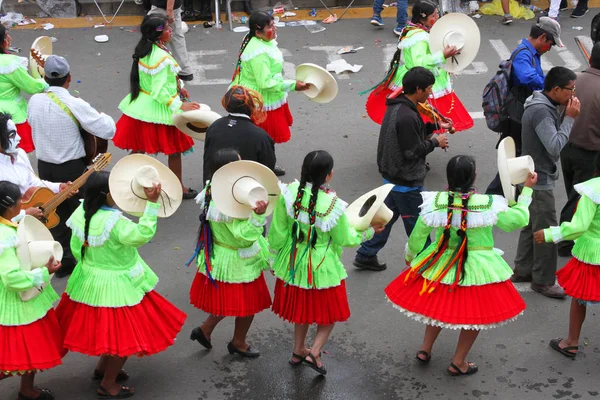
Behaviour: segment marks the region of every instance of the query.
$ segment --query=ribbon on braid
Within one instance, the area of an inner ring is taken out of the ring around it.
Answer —
[[[290,272],[290,282],[294,282],[296,270],[297,245],[298,239],[300,232],[300,228],[298,220],[299,215],[301,207],[301,203],[303,195],[303,190],[306,183],[302,182],[298,188],[297,196],[293,205],[294,211],[294,220],[291,231],[292,239],[288,269]]]
[[[245,35],[245,36],[242,42],[238,56],[234,72],[232,78],[232,82],[241,71],[241,58],[244,51],[250,40],[253,36],[251,36],[250,32]]]
[[[319,186],[313,184],[308,210],[309,208],[309,213],[310,223],[308,231],[307,240],[308,259],[307,268],[308,268],[307,275],[309,287],[314,285],[313,278],[312,250],[316,243],[317,235],[317,231],[315,227],[316,215],[316,204],[319,190]]]

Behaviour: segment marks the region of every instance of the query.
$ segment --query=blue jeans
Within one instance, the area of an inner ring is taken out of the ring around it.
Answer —
[[[397,28],[404,28],[407,22],[408,16],[408,0],[398,0],[397,3],[397,17],[396,15]],[[374,4],[373,9],[374,15],[380,16],[383,9],[384,0],[374,0]]]
[[[377,256],[377,253],[384,247],[388,240],[393,225],[401,216],[407,236],[410,236],[416,224],[419,214],[419,207],[423,202],[420,190],[415,190],[406,193],[391,191],[385,201],[386,206],[388,206],[393,213],[393,217],[382,232],[376,235],[370,240],[361,244],[357,252],[357,257],[369,258]],[[432,241],[428,238],[424,248],[428,246]]]

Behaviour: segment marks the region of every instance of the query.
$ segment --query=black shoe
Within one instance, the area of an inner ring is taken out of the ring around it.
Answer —
[[[188,75],[178,74],[179,78],[184,81],[192,81],[194,77],[193,78],[193,74],[186,74]]]
[[[208,349],[212,349],[212,345],[210,340],[206,337],[204,333],[200,327],[196,327],[198,328],[193,329],[192,334],[191,332],[190,339],[193,341],[197,341],[204,347]]]
[[[62,265],[60,269],[55,273],[55,276],[60,279],[61,278],[63,278],[69,275],[73,272],[74,268],[74,265]]]
[[[227,346],[227,348],[230,354],[238,354],[243,357],[250,358],[256,358],[260,356],[260,352],[259,351],[254,349],[250,346],[248,348],[245,352],[238,349],[231,343],[233,342],[229,342]]]
[[[197,197],[198,193],[197,191],[191,188],[188,188],[188,192],[187,193],[183,193],[183,199],[186,200],[190,199],[194,199]]]
[[[576,7],[573,11],[571,15],[571,18],[579,18],[584,16],[589,10],[586,6],[586,8],[581,7]]]
[[[286,171],[282,168],[281,167],[276,165],[273,170],[276,176],[282,176],[286,174]]]
[[[562,11],[568,10],[568,1],[566,0],[562,0],[559,7],[559,10]]]
[[[187,22],[194,21],[198,21],[202,20],[201,17],[200,13],[197,12],[193,10],[186,10],[182,12],[181,17],[182,21]]]
[[[40,392],[39,396],[35,398],[28,397],[24,395],[20,392],[18,394],[17,400],[51,400],[55,399],[55,398],[54,394],[50,391],[46,389],[37,389],[41,391]]]
[[[384,271],[387,267],[386,263],[379,263],[377,256],[367,258],[367,257],[357,255],[353,263],[354,266],[360,269],[364,269],[374,271]]]

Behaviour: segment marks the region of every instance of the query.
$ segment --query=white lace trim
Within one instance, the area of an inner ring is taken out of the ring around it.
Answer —
[[[44,281],[44,275],[42,269],[38,268],[35,269],[31,271],[33,276],[33,285],[34,287],[38,287],[42,286],[45,282]]]
[[[397,48],[400,49],[405,50],[413,46],[419,42],[424,41],[429,42],[429,33],[425,31],[421,30],[420,32],[417,32],[409,36],[402,40],[398,42]]]
[[[4,65],[0,66],[0,74],[6,75],[10,74],[14,72],[18,69],[22,67],[23,68],[27,68],[28,66],[28,59],[23,57],[18,57],[13,62],[7,65]]]
[[[477,228],[481,227],[492,226],[497,223],[499,213],[508,210],[508,204],[505,198],[501,196],[493,195],[491,208],[484,211],[469,211],[467,214],[467,228]],[[441,209],[435,209],[435,203],[436,197],[439,192],[422,192],[423,202],[421,206],[421,211],[420,216],[422,220],[427,226],[434,227],[445,227],[447,220],[447,209],[445,203]],[[451,225],[460,229],[460,223],[461,217],[460,212],[453,212]]]
[[[18,237],[15,235],[10,237],[5,240],[0,241],[0,255],[8,248],[13,248],[17,246],[18,241]]]
[[[261,249],[260,243],[256,240],[250,247],[238,249],[238,255],[239,255],[241,259],[249,259],[254,257],[260,253]]]
[[[251,224],[257,227],[265,226],[266,224],[266,218],[262,218],[262,220],[261,221],[253,211],[250,216],[249,221]]]
[[[368,229],[362,232],[361,233],[361,242],[364,242],[370,240],[374,235],[374,228],[370,226]]]
[[[207,220],[215,222],[227,223],[233,221],[233,218],[226,215],[222,213],[212,204],[208,207]],[[203,208],[205,196],[205,190],[199,193],[195,200],[197,204],[200,204]]]
[[[139,71],[141,71],[148,75],[156,75],[161,72],[164,68],[169,67],[174,74],[178,74],[181,70],[180,66],[170,58],[165,58],[161,63],[153,68],[148,68],[139,63],[138,64]]]
[[[277,109],[281,107],[287,103],[287,100],[288,96],[287,92],[284,92],[284,97],[281,99],[273,103],[269,103],[268,105],[264,105],[264,107],[263,107],[265,111],[272,111]]]
[[[415,258],[416,254],[413,253],[410,249],[408,241],[407,242],[405,245],[405,258],[406,260],[411,261]]]
[[[553,243],[555,243],[555,244],[560,242],[563,240],[563,236],[561,230],[559,226],[554,226],[549,228],[551,235]]]
[[[519,197],[517,202],[520,204],[524,205],[527,207],[529,207],[532,201],[532,197],[531,196],[523,195],[521,194]]]
[[[343,214],[348,204],[342,200],[337,198],[331,212],[327,215],[325,219],[317,216],[315,220],[315,226],[320,230],[324,232],[329,232],[336,226],[339,218]],[[287,185],[279,181],[278,183],[283,197],[285,201],[287,213],[290,218],[294,219],[294,209],[293,205],[295,200]],[[309,216],[307,212],[301,210],[298,217],[298,221],[306,225],[309,225]],[[313,185],[306,184],[305,189],[310,189]]]
[[[596,263],[584,260],[580,258],[573,254],[571,254],[574,258],[581,262],[589,265],[596,266],[600,267],[600,263]]]
[[[285,80],[283,84],[283,91],[286,92],[286,93],[291,91],[291,86],[295,84],[295,81],[293,81]]]
[[[584,182],[576,185],[574,185],[574,189],[581,195],[584,195],[589,198],[596,204],[600,204],[600,193],[596,192],[588,183],[586,186],[586,182]]]
[[[514,317],[498,323],[488,324],[451,324],[430,318],[417,313],[411,312],[397,305],[387,298],[388,302],[390,302],[394,308],[401,312],[411,319],[418,322],[437,327],[440,327],[444,329],[459,330],[487,330],[503,326],[515,320],[524,313],[523,311]]]
[[[101,235],[88,236],[87,240],[90,247],[99,247],[103,245],[110,236],[111,231],[115,226],[117,222],[120,218],[126,219],[128,218],[123,217],[121,211],[111,211],[111,215],[107,219],[105,225],[104,230]],[[72,232],[82,243],[86,240],[84,231],[78,227],[73,226],[72,217],[67,220],[66,225],[71,228]]]
[[[241,57],[241,61],[246,62],[258,56],[266,53],[269,57],[278,62],[283,62],[283,54],[276,46],[270,47],[262,46],[257,49],[251,52],[244,51]]]
[[[147,203],[145,209],[144,214],[148,216],[157,217],[159,213],[160,207],[154,207]]]

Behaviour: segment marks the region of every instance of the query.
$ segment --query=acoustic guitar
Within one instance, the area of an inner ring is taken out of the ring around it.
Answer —
[[[31,187],[24,193],[21,209],[25,210],[32,207],[39,207],[42,211],[42,216],[41,220],[49,230],[59,224],[60,219],[56,212],[57,207],[67,199],[68,199],[71,193],[79,189],[86,182],[88,178],[93,172],[100,171],[106,168],[113,156],[109,153],[99,154],[93,161],[93,165],[89,166],[87,171],[68,186],[56,194],[48,188],[42,187]]]

